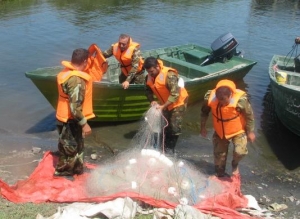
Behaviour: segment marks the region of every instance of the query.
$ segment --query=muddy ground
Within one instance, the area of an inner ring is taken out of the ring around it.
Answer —
[[[273,203],[284,204],[288,207],[282,210],[272,211],[274,218],[283,219],[293,219],[300,218],[300,169],[296,167],[292,170],[287,169],[267,147],[264,139],[260,133],[258,133],[256,143],[248,145],[249,154],[242,160],[239,166],[241,175],[241,190],[244,195],[253,195],[258,202],[261,208],[269,208]],[[24,144],[24,138],[22,147],[5,147],[6,144],[2,137],[0,147],[0,179],[11,185],[30,176],[37,165],[39,160],[43,157],[43,152],[49,150],[56,151],[57,136],[55,129],[54,131],[38,141],[35,139]],[[132,140],[142,124],[138,122],[133,123],[92,125],[93,135],[86,138],[86,161],[99,164],[132,146]],[[199,121],[195,121],[195,117],[191,116],[185,118],[184,127],[184,132],[180,137],[176,149],[178,159],[184,159],[194,163],[197,169],[209,175],[214,174],[211,140],[201,138],[199,135]],[[63,206],[67,204],[50,203],[42,204],[14,204],[0,197],[0,218],[35,218],[38,212],[45,216],[49,216],[55,213],[58,206]],[[99,156],[96,160],[91,160],[90,154],[95,153]],[[195,112],[190,111],[188,115],[195,115],[199,113],[198,109],[194,107]],[[33,141],[35,146],[42,149],[39,151],[34,151],[32,147]],[[230,165],[227,165],[227,172],[231,175]],[[229,154],[228,163],[231,161],[231,154]],[[210,136],[214,131],[209,128]],[[211,128],[211,123],[207,126]]]
[[[274,218],[288,218],[293,219],[300,218],[300,178],[299,171],[281,171],[281,167],[263,165],[248,157],[244,159],[240,166],[242,182],[241,190],[244,195],[248,194],[254,196],[259,203],[260,207],[267,208],[272,204],[276,203],[280,204],[284,204],[289,208],[279,211],[272,211]],[[39,160],[43,155],[43,150],[36,154],[31,150],[15,150],[5,156],[1,153],[0,174],[2,180],[12,185],[19,180],[26,179],[32,172],[37,165]],[[0,218],[35,218],[38,212],[45,216],[49,216],[55,213],[58,206],[63,206],[67,204],[57,204],[53,203],[41,204],[15,204],[1,198],[0,201]],[[194,156],[192,150],[188,153],[184,153],[188,148],[189,142],[194,140],[199,136],[189,137],[189,141],[182,141],[177,154],[178,158],[188,160],[194,163],[200,171],[206,172],[208,174],[213,174],[212,156],[209,148],[204,148],[202,152]],[[96,149],[92,147],[87,146],[86,161],[94,163],[100,163],[108,157],[113,156],[110,150],[107,146],[103,145]],[[97,160],[91,160],[89,155],[96,152],[99,156]],[[230,170],[226,171],[230,174]]]

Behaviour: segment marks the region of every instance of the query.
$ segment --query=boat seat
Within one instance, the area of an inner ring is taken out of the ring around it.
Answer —
[[[296,75],[300,73],[290,73],[288,76],[288,82],[290,85],[297,86],[299,87],[300,85],[300,75]]]
[[[209,55],[211,54],[209,52],[205,52],[197,50],[187,50],[189,51],[184,51],[183,53],[193,57],[195,58],[204,59]]]
[[[204,68],[200,66],[195,64],[180,60],[181,59],[174,58],[167,56],[160,56],[159,59],[161,59],[164,63],[164,65],[174,68],[179,72],[179,74],[192,79],[198,77],[206,76],[208,74],[204,72],[203,72],[201,68]]]

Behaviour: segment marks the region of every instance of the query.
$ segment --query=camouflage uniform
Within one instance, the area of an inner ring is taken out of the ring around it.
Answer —
[[[64,93],[68,94],[70,107],[73,118],[74,119],[70,119],[65,123],[57,120],[57,128],[59,135],[58,147],[59,153],[59,159],[56,168],[55,175],[66,175],[81,174],[83,171],[83,158],[84,142],[82,134],[82,125],[86,123],[86,120],[82,113],[82,105],[84,100],[85,90],[85,81],[79,77],[75,76],[71,76],[67,81],[62,84],[62,88]]]
[[[164,117],[168,120],[168,125],[164,131],[165,135],[165,140],[164,144],[167,152],[171,150],[173,153],[179,136],[181,134],[182,128],[182,123],[184,112],[186,111],[187,105],[187,101],[189,100],[185,99],[185,104],[174,108],[172,110],[164,109],[163,112]],[[176,102],[178,100],[180,93],[179,94],[180,89],[178,86],[178,76],[173,71],[169,71],[166,80],[166,84],[167,88],[170,92],[169,96],[168,101],[172,102]],[[146,95],[147,99],[151,102],[154,101],[153,92],[150,87],[146,85]],[[147,82],[147,78],[146,76],[146,80]]]
[[[136,47],[133,51],[132,60],[132,67],[127,77],[126,77],[124,73],[121,73],[119,76],[119,83],[124,83],[122,82],[127,81],[131,84],[143,84],[145,79],[145,74],[144,68],[142,71],[138,72],[137,72],[141,55],[140,49]],[[110,48],[102,52],[103,56],[106,58],[111,57],[113,54],[113,44]]]
[[[232,166],[233,170],[237,168],[239,161],[248,153],[247,144],[247,137],[246,133],[242,133],[235,136],[230,139],[222,139],[218,136],[216,132],[214,132],[213,137],[214,154],[214,158],[215,170],[218,176],[221,176],[225,174],[227,156],[228,154],[228,148],[231,140],[234,146],[233,153]],[[239,109],[241,113],[245,118],[246,122],[246,132],[254,132],[254,117],[253,110],[245,93],[239,100],[237,104],[237,109]],[[211,109],[208,105],[208,100],[211,91],[209,90],[205,95],[203,105],[201,109],[201,120],[206,119],[209,115]]]

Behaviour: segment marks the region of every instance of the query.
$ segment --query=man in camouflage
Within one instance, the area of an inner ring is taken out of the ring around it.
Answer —
[[[210,112],[213,114],[213,122],[215,131],[213,135],[214,157],[215,172],[218,177],[222,177],[226,175],[225,171],[226,167],[226,163],[230,141],[232,142],[234,147],[233,151],[232,168],[232,174],[239,174],[238,165],[239,161],[248,153],[247,146],[247,137],[252,143],[255,139],[254,128],[254,117],[252,108],[245,92],[235,88],[235,84],[231,81],[227,80],[221,80],[217,85],[215,89],[207,91],[204,97],[204,101],[201,110],[201,122],[200,133],[203,137],[207,137],[206,123]]]
[[[146,96],[152,106],[156,106],[156,109],[162,110],[164,117],[168,120],[168,125],[165,131],[165,143],[164,141],[165,151],[168,153],[174,154],[175,148],[178,138],[181,133],[182,129],[182,121],[184,113],[186,110],[188,98],[188,93],[184,87],[179,87],[178,83],[179,77],[177,71],[174,69],[163,66],[163,62],[153,57],[148,57],[144,63],[144,67],[148,73],[145,81],[146,87],[145,85]],[[160,105],[155,100],[153,95],[155,95],[159,101]]]
[[[63,71],[58,74],[57,78],[59,95],[58,104],[56,115],[57,119],[57,128],[59,135],[58,145],[59,155],[59,159],[55,169],[54,176],[70,176],[83,173],[83,161],[84,139],[85,136],[91,134],[91,129],[86,120],[94,117],[92,110],[92,92],[91,94],[92,86],[92,80],[89,74],[83,72],[87,65],[88,53],[87,49],[77,49],[73,51],[71,62],[63,61],[62,63],[65,67]]]
[[[129,84],[143,84],[145,77],[144,73],[144,69],[142,69],[143,61],[140,50],[140,44],[133,42],[130,36],[126,34],[120,34],[118,43],[112,44],[110,48],[102,52],[103,56],[106,58],[110,57],[114,55],[115,57],[120,63],[122,73],[119,76],[119,83],[122,83],[123,88],[126,89],[129,87]],[[130,57],[124,58],[125,54],[130,54]],[[126,64],[126,58],[130,63]]]

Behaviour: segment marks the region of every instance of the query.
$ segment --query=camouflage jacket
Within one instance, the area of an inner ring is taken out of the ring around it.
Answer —
[[[65,82],[62,85],[63,92],[68,95],[69,99],[69,103],[71,111],[71,113],[75,121],[76,120],[81,125],[85,124],[87,121],[82,112],[82,107],[85,95],[85,91],[86,87],[85,81],[81,78],[76,76],[72,76]]]
[[[131,82],[134,78],[136,73],[138,73],[137,70],[138,70],[139,62],[141,57],[141,53],[139,48],[135,48],[133,51],[132,58],[132,67],[126,79],[126,81]],[[112,46],[108,49],[102,52],[103,56],[106,58],[111,57],[113,54],[113,45],[110,45]]]
[[[173,103],[177,101],[179,97],[180,93],[180,88],[178,85],[178,77],[176,73],[172,71],[169,71],[166,80],[166,86],[167,88],[170,92],[170,94],[168,98],[168,101]],[[146,84],[148,76],[147,74],[145,81],[145,90],[147,99],[151,102],[154,101],[154,97],[153,96],[154,94],[152,90],[147,84],[147,82]]]
[[[240,111],[245,118],[246,122],[246,131],[249,132],[253,132],[254,130],[254,115],[253,110],[249,101],[247,97],[247,94],[244,94],[239,100],[237,104],[237,108],[238,108],[242,111]],[[206,118],[208,117],[211,110],[211,109],[208,105],[208,99],[210,95],[211,91],[212,90],[208,90],[204,97],[204,101],[201,110],[201,121],[202,119],[202,118]]]

